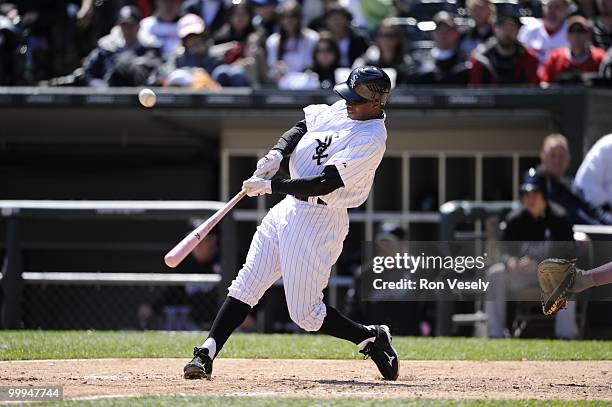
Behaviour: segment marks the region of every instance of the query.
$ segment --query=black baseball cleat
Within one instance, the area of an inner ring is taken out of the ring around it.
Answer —
[[[184,366],[184,379],[206,379],[210,380],[212,376],[213,361],[208,354],[209,350],[206,348],[202,348],[194,347],[194,356],[192,360]]]
[[[374,339],[366,344],[364,348],[359,352],[365,355],[365,358],[370,357],[374,362],[385,380],[397,380],[399,373],[399,359],[397,353],[391,344],[392,338],[388,326],[384,325],[373,325],[368,327],[374,331],[375,335]]]

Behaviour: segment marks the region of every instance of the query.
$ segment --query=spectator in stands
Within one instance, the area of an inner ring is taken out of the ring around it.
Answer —
[[[476,47],[486,41],[493,36],[493,26],[497,15],[495,6],[488,0],[466,0],[466,8],[470,11],[470,15],[474,22],[474,26],[464,33],[461,40],[461,49],[468,57]]]
[[[189,14],[187,13],[195,14],[202,18],[211,36],[214,36],[217,32],[228,20],[228,12],[226,4],[223,0],[186,0],[183,5],[181,14]]]
[[[210,42],[204,21],[198,16],[194,14],[186,14],[177,22],[177,31],[182,44],[175,53],[171,62],[173,68],[197,67],[202,68],[210,73],[221,63],[220,59],[209,54],[209,48]]]
[[[338,4],[333,4],[327,8],[325,16],[325,27],[332,35],[340,50],[340,67],[351,67],[356,59],[362,55],[368,47],[369,43],[368,39],[359,33],[351,27],[352,16],[350,12]]]
[[[140,30],[139,35],[142,43],[147,43],[152,41],[156,41],[158,45],[162,50],[162,56],[167,59],[176,51],[181,41],[178,35],[177,28],[177,23],[180,17],[181,0],[156,0],[156,14],[145,18],[140,23]]]
[[[228,11],[229,21],[218,32],[214,39],[216,46],[223,55],[223,63],[215,69],[213,75],[217,81],[223,86],[249,86],[249,81],[245,65],[251,64],[251,59],[248,55],[248,45],[249,36],[254,33],[254,28],[252,24],[253,14],[250,4],[245,1],[237,1],[232,4]]]
[[[139,10],[132,6],[125,6],[120,9],[116,24],[108,35],[98,40],[98,47],[91,52],[84,62],[84,73],[86,84],[95,87],[118,86],[138,86],[155,84],[157,71],[161,64],[160,50],[150,44],[146,45],[140,42],[138,34],[139,30],[140,15]]]
[[[445,11],[441,11],[436,14],[433,20],[436,26],[432,34],[435,46],[430,50],[418,54],[418,58],[415,56],[418,65],[415,73],[409,80],[410,83],[422,84],[436,84],[465,85],[468,79],[470,64],[467,56],[459,47],[460,34],[456,25],[453,15]]]
[[[568,29],[567,36],[569,45],[567,47],[555,49],[551,52],[549,57],[540,71],[540,78],[542,82],[574,82],[583,83],[586,75],[594,76],[598,75],[599,67],[605,56],[605,50],[591,46],[591,32],[588,22],[584,17],[575,15],[568,20]]]
[[[471,60],[472,65],[469,76],[469,85],[495,84],[539,84],[539,79],[537,75],[538,60],[534,53],[521,45],[516,38],[521,24],[518,16],[502,14],[498,16],[494,29],[495,36],[485,43],[476,48],[472,55]]]
[[[396,72],[396,84],[405,83],[413,75],[415,67],[413,60],[408,54],[404,52],[404,37],[401,30],[398,26],[394,25],[391,19],[384,19],[377,31],[375,43],[367,49],[366,53],[355,61],[354,67],[365,65],[370,65],[382,68],[393,68]]]
[[[249,0],[251,2],[255,16],[253,20],[253,23],[256,29],[262,31],[261,37],[262,39],[262,46],[265,46],[265,40],[272,34],[278,31],[278,24],[276,12],[276,9],[278,5],[278,0]]]
[[[277,31],[276,13],[275,8],[276,0],[242,0],[238,0],[230,7],[231,21],[220,31],[217,40],[220,46],[224,55],[224,63],[241,70],[246,74],[250,87],[256,87],[270,83],[266,55],[266,41],[271,33]],[[243,38],[244,33],[248,32],[245,38],[233,44],[232,48],[226,49],[230,43],[221,44],[228,26],[234,26],[235,35],[230,33],[234,39]],[[243,27],[245,22],[243,17],[248,13],[252,16],[244,31]]]
[[[339,67],[340,59],[340,51],[337,44],[329,33],[325,32],[320,34],[319,39],[315,45],[313,57],[313,64],[311,71],[317,74],[321,90],[322,89],[332,89],[336,83],[335,78],[335,70]]]
[[[567,31],[567,24],[566,20],[571,0],[543,0],[543,19],[530,19],[528,23],[520,29],[518,37],[519,41],[527,48],[533,50],[537,55],[539,63],[543,64],[549,56],[550,51],[556,48],[566,47],[568,44],[566,35]]]
[[[211,55],[210,50],[211,41],[208,37],[203,20],[195,14],[187,14],[178,21],[178,31],[182,44],[166,67],[167,74],[166,79],[166,84],[172,86],[186,86],[199,88],[218,89],[217,84],[224,86],[248,86],[248,80],[244,71],[238,65],[234,67],[228,64],[223,64],[222,56]]]
[[[608,134],[597,141],[588,152],[577,172],[575,181],[578,189],[583,193],[586,200],[596,207],[598,207],[608,212],[612,211],[612,134]]]
[[[505,262],[495,264],[486,272],[490,283],[485,304],[489,337],[502,338],[507,336],[506,325],[506,300],[510,294],[514,300],[525,301],[533,301],[532,292],[539,294],[536,268],[539,261],[549,257],[567,257],[571,252],[571,245],[562,242],[573,242],[572,224],[562,207],[548,201],[545,179],[532,168],[526,173],[520,186],[521,208],[510,213],[502,225],[502,240],[508,241],[507,253],[508,257]],[[558,338],[573,339],[579,335],[575,317],[575,302],[568,302],[566,309],[557,313],[555,317],[555,334]],[[538,242],[555,242],[554,244]]]
[[[254,30],[252,22],[254,15],[250,4],[242,0],[235,0],[232,4],[228,11],[228,20],[213,37],[215,44],[222,44],[232,42],[236,42],[243,47],[249,36]]]
[[[596,0],[597,8],[599,12],[599,15],[593,19],[593,44],[597,47],[602,48],[607,50],[612,47],[612,0]]]
[[[541,163],[537,170],[542,176],[546,182],[549,200],[563,207],[569,216],[572,223],[581,224],[612,224],[612,216],[601,209],[591,205],[575,190],[571,179],[566,176],[571,160],[567,138],[560,134],[551,134],[544,139],[540,155],[540,159]]]
[[[267,63],[271,79],[276,83],[284,76],[288,73],[302,72],[308,67],[312,65],[312,58],[315,45],[319,37],[318,33],[302,26],[302,15],[299,3],[290,0],[279,6],[278,12],[280,19],[280,31],[271,35],[266,41]]]

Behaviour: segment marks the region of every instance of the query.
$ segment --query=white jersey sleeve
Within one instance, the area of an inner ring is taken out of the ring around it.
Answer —
[[[305,118],[306,124],[308,129],[313,129],[319,126],[323,120],[328,114],[327,112],[330,106],[323,104],[313,104],[315,105],[310,105],[304,108]]]
[[[379,165],[382,159],[386,148],[385,143],[386,137],[380,137],[364,134],[360,134],[344,149],[334,154],[326,163],[326,165],[335,165],[342,179],[344,186],[321,198],[331,206],[357,207],[361,205],[367,198],[373,183],[375,172]]]
[[[601,206],[605,204],[612,205],[612,134],[600,138],[589,151],[584,159],[577,172],[575,179],[575,183],[577,188],[582,191],[587,201],[596,206]]]
[[[345,100],[341,100],[332,105],[320,104],[309,105],[303,109],[305,116],[306,125],[309,131],[316,131],[324,127],[328,127],[341,128],[343,124],[339,123],[347,120],[345,112],[346,108]]]

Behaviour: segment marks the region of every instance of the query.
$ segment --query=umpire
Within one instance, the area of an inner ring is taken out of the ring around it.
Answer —
[[[526,294],[538,288],[537,273],[537,264],[545,258],[554,257],[566,258],[571,255],[573,237],[572,224],[564,209],[558,205],[548,200],[546,179],[532,167],[526,173],[520,186],[520,198],[522,206],[508,215],[502,226],[502,240],[507,242],[506,258],[505,262],[494,264],[487,272],[490,284],[485,305],[487,316],[488,332],[490,337],[501,338],[506,336],[506,302],[510,293],[510,300],[524,299]],[[575,302],[568,302],[567,308],[556,315],[555,324],[555,337],[574,340],[579,334],[575,319]],[[529,302],[536,298],[528,298]]]

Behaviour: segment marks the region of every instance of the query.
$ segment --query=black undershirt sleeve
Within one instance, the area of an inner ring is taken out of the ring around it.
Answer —
[[[285,157],[291,154],[294,150],[300,140],[307,132],[307,128],[305,120],[297,122],[295,126],[285,132],[280,138],[274,147],[271,148],[274,150],[279,150]]]
[[[337,169],[334,165],[325,166],[323,171],[320,175],[291,179],[273,179],[271,183],[272,193],[279,193],[297,196],[299,197],[320,196],[328,194],[339,188],[345,186]]]

